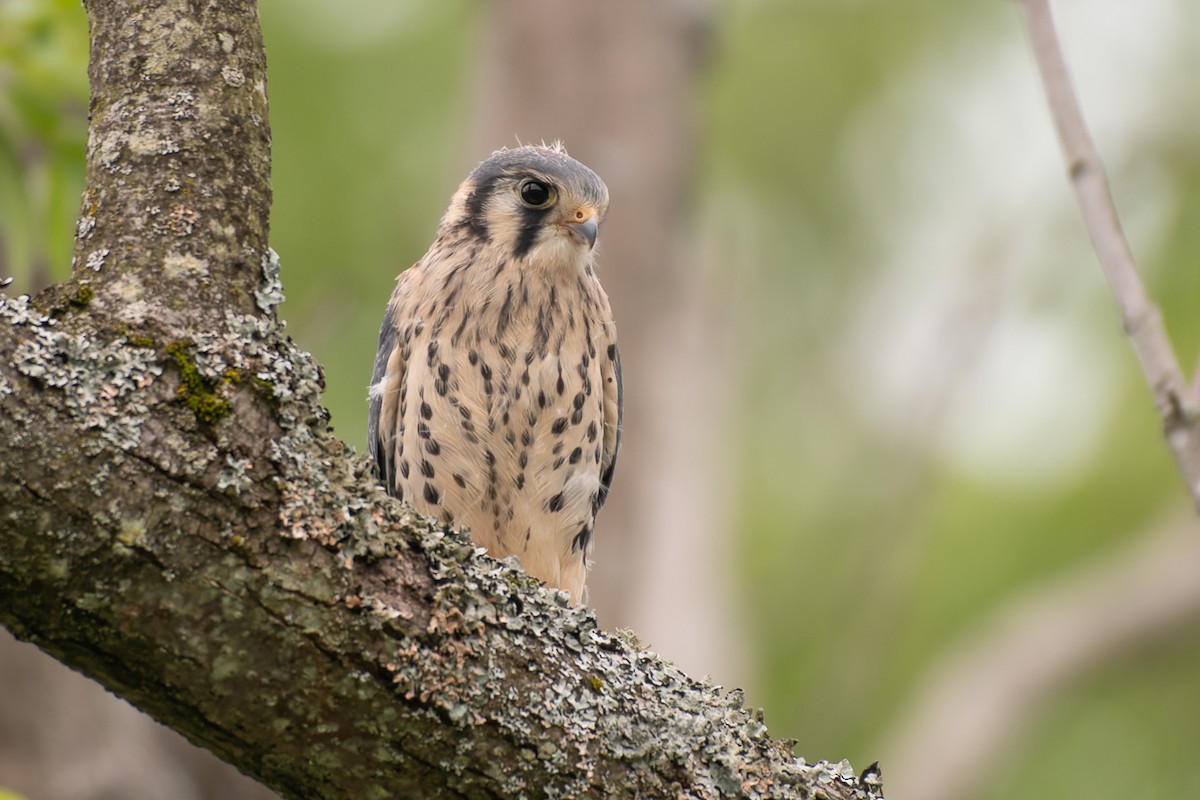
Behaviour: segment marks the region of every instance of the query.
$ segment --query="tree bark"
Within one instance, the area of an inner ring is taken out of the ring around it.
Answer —
[[[33,299],[0,297],[0,502],[6,529],[0,541],[0,623],[289,798],[472,797],[879,797],[877,779],[857,780],[845,763],[808,765],[766,734],[760,714],[741,708],[741,695],[690,678],[626,639],[597,630],[594,616],[478,551],[465,536],[417,516],[379,491],[368,464],[331,435],[320,401],[321,369],[286,337],[273,311],[281,296],[277,259],[268,251],[269,153],[264,56],[253,2],[89,0],[92,95],[86,190],[77,235],[73,279]]]

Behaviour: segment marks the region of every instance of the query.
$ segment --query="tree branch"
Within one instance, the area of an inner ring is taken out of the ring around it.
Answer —
[[[1116,212],[1107,178],[1083,120],[1057,37],[1047,0],[1020,0],[1041,78],[1064,153],[1071,182],[1084,221],[1144,375],[1151,388],[1167,440],[1185,480],[1194,504],[1200,510],[1200,390],[1187,384],[1168,338],[1159,309],[1149,300]]]
[[[0,502],[6,525],[0,544],[0,622],[289,798],[483,797],[879,797],[877,776],[859,782],[844,763],[808,765],[768,735],[759,713],[742,708],[742,696],[696,680],[624,639],[599,631],[591,613],[571,608],[516,569],[483,556],[464,535],[415,515],[380,492],[366,463],[331,435],[320,401],[320,368],[288,339],[273,314],[279,299],[278,262],[266,248],[269,156],[264,63],[255,5],[247,0],[174,0],[148,5],[119,0],[90,0],[92,112],[87,189],[77,235],[74,279],[34,299],[0,297],[0,416]]]

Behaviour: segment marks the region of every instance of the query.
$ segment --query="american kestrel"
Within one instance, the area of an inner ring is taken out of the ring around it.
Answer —
[[[595,273],[595,243],[608,203],[608,189],[596,174],[555,145],[500,150],[477,166],[454,194],[431,247],[415,265],[400,274],[383,319],[370,392],[368,445],[387,491],[425,514],[470,529],[473,540],[497,559],[515,555],[528,574],[569,593],[573,604],[582,603],[596,517],[609,492],[621,437],[622,411],[621,367],[610,303]]]

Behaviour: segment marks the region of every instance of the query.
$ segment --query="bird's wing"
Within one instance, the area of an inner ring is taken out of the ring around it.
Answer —
[[[602,371],[604,394],[604,423],[603,446],[601,458],[601,487],[598,498],[598,506],[604,503],[610,490],[621,441],[623,418],[623,391],[620,355],[617,347],[613,343],[611,365]]]
[[[385,312],[380,331],[369,395],[368,430],[368,450],[376,465],[379,478],[390,493],[394,490],[395,472],[395,439],[397,432],[400,390],[404,376],[405,366],[399,341],[396,313],[410,270],[400,276],[396,290]]]

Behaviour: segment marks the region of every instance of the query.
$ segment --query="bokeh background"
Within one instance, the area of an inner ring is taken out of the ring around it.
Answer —
[[[262,0],[274,142],[273,246],[282,256],[290,332],[324,364],[334,427],[363,452],[366,389],[379,318],[397,272],[420,257],[457,182],[496,146],[558,138],[609,181],[613,207],[602,233],[602,275],[617,315],[628,388],[626,438],[613,496],[600,521],[591,599],[604,627],[631,627],[650,648],[725,686],[743,686],[775,735],[794,738],[803,757],[880,761],[891,800],[1200,797],[1200,533],[1072,202],[1015,3],[1004,0],[610,0],[604,3],[440,0]],[[1072,71],[1135,251],[1186,367],[1200,348],[1200,11],[1194,0],[1063,0],[1054,4]],[[0,786],[32,800],[267,798],[271,795],[6,633],[0,644]],[[77,0],[0,0],[0,271],[25,293],[68,275],[86,132],[86,18]]]

